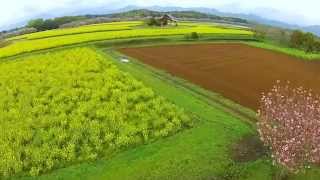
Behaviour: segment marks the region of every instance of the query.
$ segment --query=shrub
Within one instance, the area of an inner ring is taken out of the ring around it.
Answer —
[[[199,39],[199,34],[196,32],[191,32],[190,34],[186,34],[185,37],[186,39],[191,40],[195,40]]]
[[[18,29],[8,32],[1,34],[0,35],[0,39],[4,39],[11,38],[11,37],[23,35],[32,33],[37,32],[37,29],[33,28],[18,28]]]
[[[63,16],[65,17],[60,17],[51,19],[47,19],[45,20],[40,18],[38,19],[34,19],[29,21],[27,25],[27,27],[31,28],[35,28],[39,31],[49,30],[51,29],[55,29],[59,28],[59,26],[75,21],[77,21],[87,19],[86,17],[80,16]]]
[[[296,30],[292,32],[290,39],[290,46],[294,48],[301,48],[303,44],[304,38],[304,33],[302,31]]]
[[[320,40],[319,40],[315,42],[314,48],[316,52],[320,52]]]
[[[199,36],[197,32],[192,32],[191,35],[191,39],[199,39]]]
[[[314,34],[310,33],[304,33],[301,31],[296,31],[298,30],[292,32],[290,39],[290,46],[296,48],[303,50],[308,53],[312,53],[319,52],[319,40]]]
[[[153,17],[151,18],[150,18],[146,20],[146,24],[149,26],[161,26],[161,24],[160,20],[157,19]]]
[[[313,95],[312,90],[307,90],[301,87],[293,89],[289,83],[283,86],[278,82],[269,93],[263,95],[261,101],[261,106],[258,114],[260,119],[258,123],[258,130],[261,136],[262,141],[271,148],[273,159],[290,170],[297,170],[310,165],[320,163],[320,97]]]
[[[1,40],[0,38],[0,48],[4,47],[10,44],[10,42],[5,40]]]
[[[266,38],[266,34],[268,34],[264,31],[261,31],[257,29],[254,29],[254,37],[259,40],[261,41],[265,39]]]

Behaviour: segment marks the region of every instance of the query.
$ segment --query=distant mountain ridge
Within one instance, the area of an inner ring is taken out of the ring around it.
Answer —
[[[131,10],[146,9],[156,11],[162,11],[166,12],[175,11],[194,11],[218,16],[231,17],[245,19],[249,21],[261,24],[269,25],[283,28],[292,29],[299,29],[307,32],[311,32],[319,36],[320,36],[320,25],[306,26],[301,26],[295,25],[280,21],[266,18],[259,16],[255,14],[233,13],[222,12],[212,8],[201,8],[203,7],[195,8],[171,7],[153,6],[147,7],[131,6],[127,6],[127,7],[120,9],[119,12],[123,12]]]
[[[320,36],[320,25],[306,26],[302,26],[294,25],[281,21],[275,20],[271,18],[268,18],[257,15],[254,13],[249,14],[241,13],[232,13],[224,12],[211,8],[200,7],[196,8],[171,7],[153,6],[147,7],[133,6],[128,6],[120,9],[109,7],[100,7],[90,8],[90,7],[79,10],[73,11],[66,14],[60,11],[58,16],[57,14],[54,15],[49,12],[45,13],[33,18],[50,18],[62,16],[77,16],[75,15],[85,16],[86,14],[94,16],[103,16],[122,13],[134,10],[144,9],[147,10],[165,12],[195,12],[204,13],[199,16],[210,18],[208,19],[219,19],[220,16],[222,19],[230,21],[246,20],[249,22],[262,24],[274,26],[289,29],[299,29],[307,32],[311,32],[319,36]],[[24,19],[11,25],[5,28],[12,28],[20,26],[20,27],[24,26],[28,20]]]
[[[304,30],[309,31],[307,32],[311,32],[318,35],[319,37],[320,35],[320,25],[315,25],[313,26],[309,26],[304,28]]]
[[[146,9],[138,9],[136,10],[132,10],[104,15],[98,15],[98,17],[122,18],[132,18],[136,17],[137,18],[154,17],[158,17],[163,15],[167,13],[169,13],[175,17],[178,18],[184,19],[211,20],[230,23],[248,24],[248,21],[244,19],[233,17],[220,16],[191,10],[179,11],[171,11],[173,10],[167,11],[158,11]]]

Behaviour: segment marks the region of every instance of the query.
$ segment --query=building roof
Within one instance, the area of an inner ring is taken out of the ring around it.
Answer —
[[[172,21],[177,21],[177,19],[173,16],[169,14],[166,14],[161,17],[163,18],[167,18],[171,20]]]

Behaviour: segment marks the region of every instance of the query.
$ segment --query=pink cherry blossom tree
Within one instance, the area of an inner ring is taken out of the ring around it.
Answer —
[[[272,156],[276,162],[286,167],[290,170],[298,170],[312,164],[320,164],[320,99],[318,95],[314,95],[313,90],[308,90],[302,87],[296,88],[291,86],[289,82],[285,85],[281,85],[279,81],[278,81],[271,91],[262,95],[260,111],[258,111],[259,121],[257,125],[261,139],[271,150]]]

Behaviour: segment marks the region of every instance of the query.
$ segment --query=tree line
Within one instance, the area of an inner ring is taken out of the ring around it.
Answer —
[[[316,53],[320,52],[320,38],[315,35],[312,33],[308,32],[304,32],[300,30],[292,30],[280,28],[272,26],[262,25],[258,24],[253,27],[254,35],[257,40],[263,41],[265,40],[270,41],[281,46],[284,46],[299,49],[304,51],[308,53]]]
[[[69,23],[74,21],[86,19],[84,16],[66,16],[57,18],[49,19],[44,19],[40,18],[31,20],[28,22],[27,27],[31,28],[35,28],[39,31],[43,31],[47,30],[56,29],[60,27],[61,25]]]
[[[290,39],[290,46],[294,48],[301,49],[309,53],[316,52],[320,52],[320,40],[318,37],[311,33],[305,33],[301,31],[297,30],[296,30],[292,32]]]

